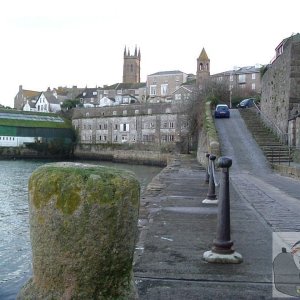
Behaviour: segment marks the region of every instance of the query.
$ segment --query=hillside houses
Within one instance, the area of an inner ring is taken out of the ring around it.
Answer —
[[[110,86],[105,86],[102,88],[86,88],[75,98],[79,100],[83,107],[98,107],[118,105],[123,105],[141,103],[145,99],[146,95],[146,83],[131,84],[118,83]]]
[[[75,99],[78,95],[83,89],[78,89],[75,85],[71,88],[61,87],[55,88],[52,90],[49,88],[44,92],[28,90],[23,89],[22,85],[20,85],[19,90],[14,100],[14,107],[19,110],[27,111],[44,112],[51,112],[55,113],[61,110],[61,104],[66,100],[71,99]]]
[[[228,90],[233,91],[243,91],[246,93],[252,92],[257,94],[261,92],[261,77],[260,73],[261,65],[253,65],[255,66],[236,67],[232,70],[227,71],[211,75],[211,78],[218,83],[222,83],[228,86]]]

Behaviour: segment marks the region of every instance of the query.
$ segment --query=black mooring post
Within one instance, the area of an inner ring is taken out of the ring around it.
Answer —
[[[212,168],[214,168],[214,162],[216,158],[216,156],[211,154],[209,156],[210,175],[209,178],[209,186],[207,195],[206,199],[211,200],[216,200],[215,188],[215,184],[212,172]]]
[[[212,252],[220,254],[230,254],[234,252],[233,248],[232,250],[233,243],[230,236],[230,204],[229,181],[229,169],[232,164],[232,160],[227,157],[220,157],[217,162],[219,167],[222,168],[220,183],[219,197],[218,212],[218,219],[216,239],[213,241],[213,245]]]
[[[209,153],[205,153],[207,154],[205,155],[207,159],[207,163],[206,174],[205,182],[208,183],[209,183],[209,176],[210,178],[209,171],[210,173],[209,169],[210,163],[209,157],[210,155]]]

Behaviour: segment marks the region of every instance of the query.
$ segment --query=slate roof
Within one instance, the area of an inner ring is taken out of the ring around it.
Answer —
[[[38,99],[38,98],[41,94],[42,93],[38,91],[28,90],[22,90],[24,96],[28,99]]]
[[[157,72],[149,75],[147,76],[152,76],[167,75],[173,75],[180,74],[184,74],[184,72],[178,70],[175,70],[171,71],[165,71]]]
[[[98,93],[97,90],[98,92],[98,88],[86,88],[75,98],[84,98],[82,99],[89,98],[93,98],[97,97]],[[95,95],[92,93],[97,92],[97,94]],[[85,94],[83,97],[84,92]]]
[[[260,67],[252,66],[245,66],[247,67],[242,67],[240,68],[227,71],[211,75],[213,76],[222,75],[222,76],[227,75],[227,76],[232,75],[246,74],[259,73],[260,71]]]
[[[141,88],[146,87],[146,83],[144,82],[140,82],[142,83],[116,83],[112,85],[103,87],[104,88],[99,88],[102,90],[118,90],[133,89],[137,89]]]
[[[70,99],[74,99],[76,97],[82,92],[84,91],[84,88],[78,88],[74,86],[75,87],[70,88],[66,87],[59,87],[55,89],[57,93],[57,95],[65,97]]]
[[[36,102],[36,100],[28,100],[27,103],[29,104],[30,108],[33,108],[31,109],[35,108]]]
[[[61,101],[56,98],[51,92],[43,92],[44,95],[47,100],[50,104],[60,104]]]

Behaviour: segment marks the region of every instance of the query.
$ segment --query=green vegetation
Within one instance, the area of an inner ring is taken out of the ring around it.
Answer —
[[[73,99],[75,100],[68,99],[66,100],[65,100],[61,106],[62,109],[66,109],[68,110],[74,108],[78,106],[79,107],[83,107],[83,105],[80,101],[79,99]]]
[[[263,65],[260,69],[260,77],[262,78],[264,74],[265,74],[268,69],[269,66],[267,65]]]
[[[4,119],[0,118],[0,125],[6,126],[25,127],[47,128],[69,128],[72,126],[70,121],[66,120],[63,121],[65,122],[60,122],[42,121],[26,120],[8,119]]]
[[[211,106],[211,102],[209,101],[207,101],[205,105],[205,113],[204,126],[207,133],[209,137],[209,140],[213,141],[217,141],[218,140],[218,136],[215,125],[214,120],[212,116]]]
[[[89,203],[111,204],[116,203],[127,197],[137,206],[140,190],[139,184],[132,173],[127,171],[103,167],[73,167],[69,165],[65,167],[61,166],[44,165],[36,170],[31,176],[29,184],[29,190],[34,193],[33,202],[34,206],[39,208],[45,205],[52,199],[56,199],[56,207],[61,210],[64,214],[72,214],[84,200]]]
[[[26,112],[14,110],[8,110],[0,109],[0,113],[19,115],[34,116],[42,116],[40,117],[48,116],[53,117],[60,118],[64,121],[62,122],[47,121],[31,120],[14,119],[6,118],[0,118],[0,125],[7,126],[23,127],[48,128],[71,128],[72,126],[71,121],[56,114],[50,113],[46,113]]]
[[[58,138],[54,138],[52,139],[47,139],[47,142],[37,143],[30,143],[26,145],[26,148],[34,150],[41,154],[53,156],[65,157],[69,156],[72,152],[74,144],[68,139]]]

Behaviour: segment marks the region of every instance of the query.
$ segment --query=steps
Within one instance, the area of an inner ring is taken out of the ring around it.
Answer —
[[[257,114],[255,110],[249,109],[239,109],[240,113],[253,137],[264,153],[270,163],[279,163],[290,162],[292,161],[292,157],[288,147],[280,142],[277,136],[268,128],[265,125]]]

